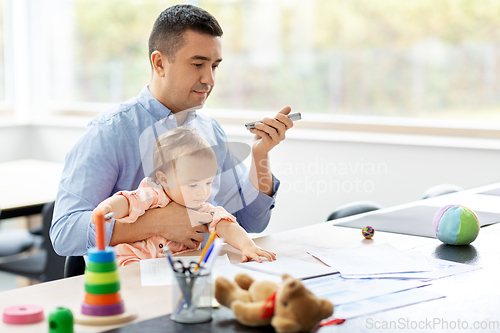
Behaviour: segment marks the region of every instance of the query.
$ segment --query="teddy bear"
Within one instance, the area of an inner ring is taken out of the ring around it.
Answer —
[[[280,284],[269,281],[255,281],[248,274],[240,273],[235,276],[234,282],[220,276],[215,280],[215,297],[220,304],[232,310],[238,322],[244,325],[254,327],[270,325],[279,333],[286,332],[307,332],[314,328],[321,320],[333,315],[333,304],[325,299],[319,299],[304,286],[301,282],[286,274],[281,275],[283,280]]]

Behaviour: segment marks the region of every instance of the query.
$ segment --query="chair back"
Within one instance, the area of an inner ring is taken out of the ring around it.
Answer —
[[[64,275],[65,278],[70,277],[81,275],[83,275],[85,271],[85,261],[83,257],[84,256],[67,256],[65,260]]]
[[[43,227],[42,231],[43,235],[43,247],[47,254],[46,258],[47,262],[44,271],[44,281],[50,281],[63,278],[64,276],[64,269],[65,257],[58,255],[54,250],[51,241],[49,232],[51,225],[52,221],[55,202],[51,202],[44,205],[42,210],[43,222]]]
[[[339,219],[345,217],[359,214],[383,208],[383,206],[375,202],[371,201],[357,201],[355,202],[349,203],[336,208],[329,216],[327,219],[327,221]]]
[[[64,277],[64,258],[56,254],[53,248],[49,235],[49,230],[51,225],[54,206],[54,202],[44,204],[42,211],[42,217],[43,223],[42,232],[42,236],[35,236],[35,243],[32,251],[21,253],[6,257],[2,257],[0,261],[0,271],[3,271],[33,279],[43,282],[60,279]]]

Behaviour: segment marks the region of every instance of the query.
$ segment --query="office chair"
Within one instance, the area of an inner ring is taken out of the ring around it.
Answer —
[[[34,228],[24,229],[4,230],[0,231],[0,258],[5,257],[11,256],[17,254],[39,247],[43,240],[42,231],[43,227],[38,227]],[[1,215],[1,209],[0,212]]]
[[[425,191],[423,195],[422,199],[426,199],[443,195],[458,192],[464,190],[463,188],[457,185],[451,184],[441,184],[432,187]]]
[[[67,256],[65,260],[64,272],[64,276],[65,278],[70,277],[81,275],[83,275],[85,271],[85,261],[83,257],[84,256]]]
[[[51,225],[54,206],[55,202],[51,202],[44,205],[42,211],[43,220],[42,235],[42,239],[36,239],[35,243],[39,243],[34,249],[0,258],[0,271],[3,271],[43,282],[50,281],[63,278],[64,268],[64,258],[56,254],[53,249],[49,236],[49,230]]]
[[[29,250],[37,247],[41,244],[43,236],[39,235],[33,234],[29,231],[24,229],[16,229],[12,230],[4,230],[0,231],[0,259],[6,257],[22,253]]]
[[[384,208],[380,204],[370,201],[354,201],[356,202],[349,203],[338,207],[331,213],[327,219],[327,221],[338,219],[345,217],[363,213]]]

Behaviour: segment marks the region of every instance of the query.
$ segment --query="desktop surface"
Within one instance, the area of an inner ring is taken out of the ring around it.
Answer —
[[[444,245],[438,239],[385,232],[376,232],[373,239],[367,240],[362,237],[360,229],[337,226],[332,222],[325,222],[254,239],[257,245],[271,250],[279,256],[285,256],[312,262],[318,262],[306,252],[315,249],[329,249],[379,245],[385,243],[389,243],[401,251],[410,250],[422,251],[427,256],[474,265],[482,267],[476,270],[432,281],[430,286],[422,287],[447,295],[443,298],[351,319],[340,325],[321,327],[318,332],[361,332],[384,331],[388,328],[411,331],[416,330],[457,331],[457,325],[467,325],[469,331],[482,331],[472,327],[476,324],[486,332],[485,325],[500,331],[500,298],[497,286],[500,273],[500,251],[497,244],[500,237],[500,223],[482,227],[476,240],[469,246],[458,246]],[[91,326],[75,325],[75,333],[112,331],[110,332],[142,332],[147,328],[147,332],[190,332],[190,325],[175,324],[171,322],[168,315],[171,311],[170,286],[142,287],[139,265],[134,264],[129,266],[119,268],[122,286],[121,291],[127,306],[133,307],[137,312],[139,318],[127,325]],[[32,304],[44,307],[46,318],[51,310],[59,306],[68,307],[77,312],[83,299],[84,276],[79,276],[0,293],[0,309],[19,304]],[[199,326],[197,332],[220,332],[221,328],[228,332],[242,332],[241,327],[232,318],[231,312],[226,309],[215,310],[216,318],[210,323]],[[47,321],[41,323],[14,327],[0,322],[0,332],[40,332],[47,331]],[[230,261],[235,264],[241,260],[241,253],[226,245],[221,254],[228,254]],[[271,328],[258,328],[259,332]],[[196,252],[189,255],[200,254]]]

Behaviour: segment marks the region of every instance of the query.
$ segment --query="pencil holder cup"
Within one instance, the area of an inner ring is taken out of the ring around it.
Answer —
[[[176,322],[183,323],[200,323],[212,320],[212,296],[213,298],[211,275],[210,273],[180,273],[174,272],[174,282],[172,286],[172,310],[171,319]]]

